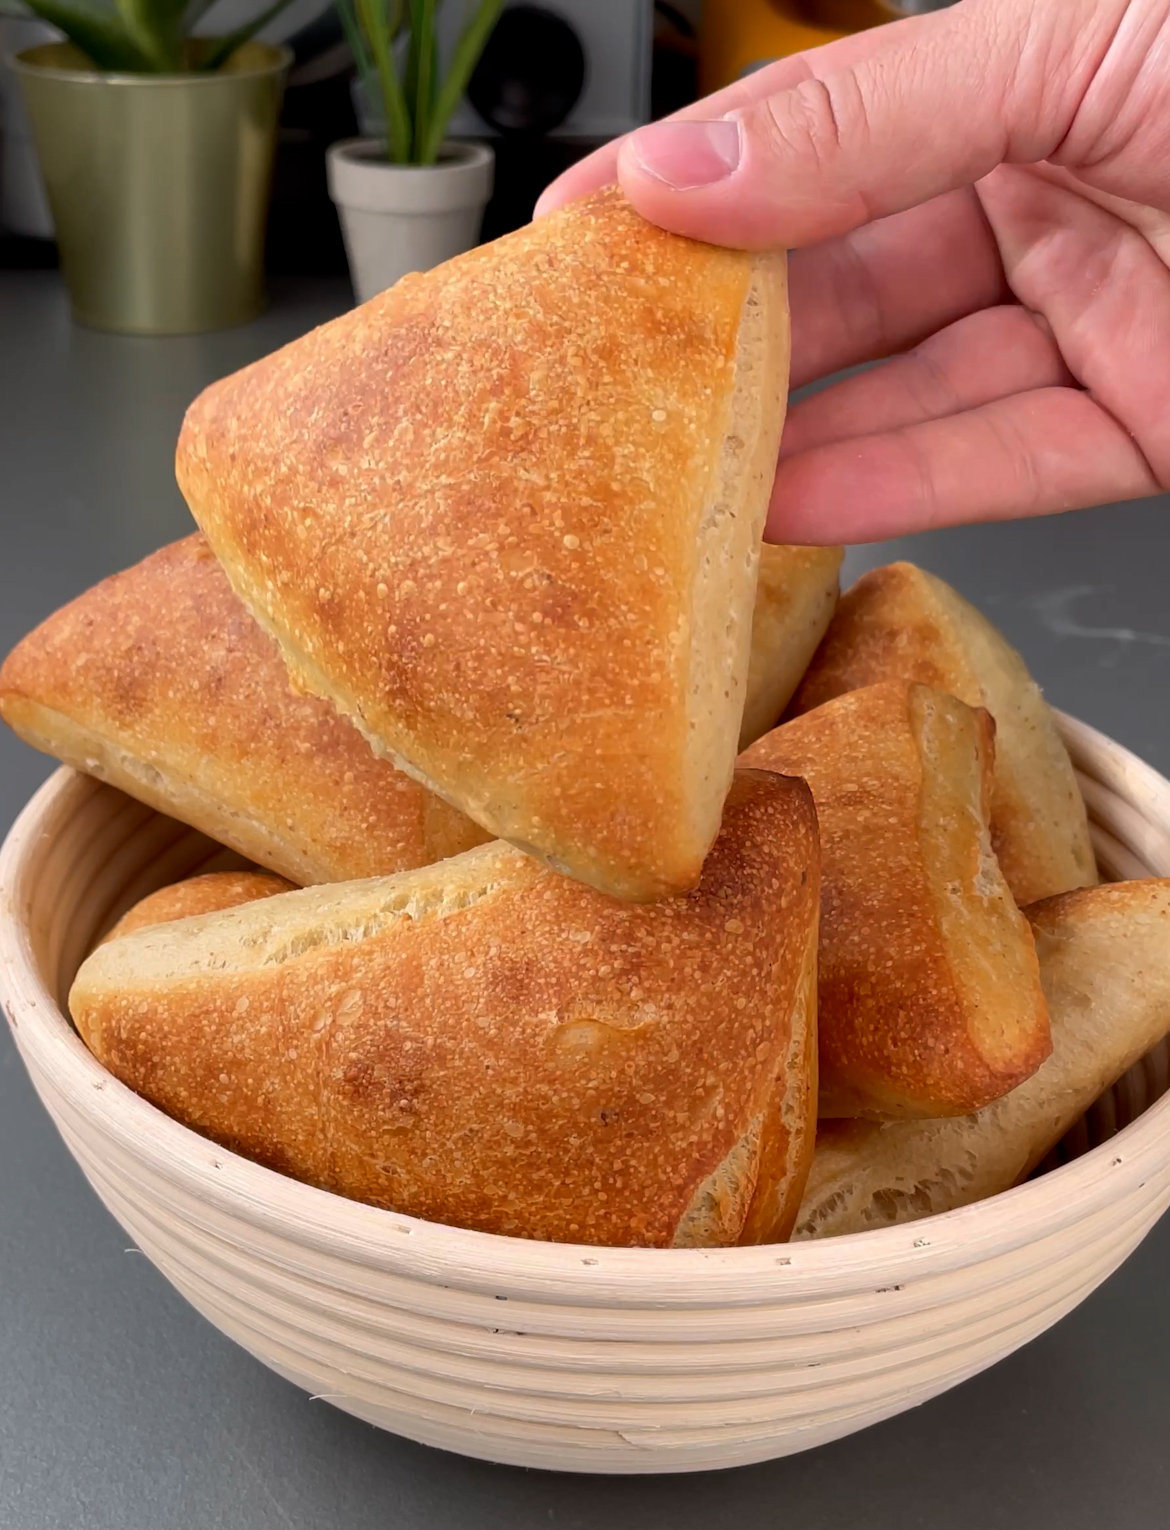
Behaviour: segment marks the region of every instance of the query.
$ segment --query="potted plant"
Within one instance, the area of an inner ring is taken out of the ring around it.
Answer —
[[[356,296],[362,303],[412,271],[426,270],[472,247],[478,240],[484,210],[492,191],[494,156],[489,146],[446,139],[446,127],[465,90],[501,10],[504,0],[476,0],[444,76],[440,71],[437,25],[438,0],[335,0],[369,99],[380,100],[385,128],[383,137],[344,140],[328,150],[329,187],[339,211]]]
[[[253,317],[262,306],[266,215],[280,104],[291,52],[255,41],[253,36],[290,2],[277,0],[243,26],[222,37],[193,37],[192,29],[215,0],[116,0],[112,9],[95,0],[25,0],[29,10],[64,33],[67,40],[26,49],[15,60],[56,228],[61,264],[77,320],[95,327],[142,334],[184,333],[222,327]]]

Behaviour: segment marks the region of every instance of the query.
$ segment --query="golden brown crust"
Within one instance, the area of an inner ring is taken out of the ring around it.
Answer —
[[[166,886],[140,900],[115,924],[98,944],[104,944],[143,929],[202,914],[214,913],[294,890],[294,885],[280,877],[261,872],[231,871],[208,873]]]
[[[990,848],[985,815],[992,756],[990,719],[944,694],[919,685],[884,684],[847,694],[775,730],[743,754],[741,762],[805,778],[814,793],[822,841],[823,881],[819,1001],[821,1116],[929,1116],[963,1114],[997,1098],[1036,1070],[1050,1049],[1047,1020],[1029,927],[1014,905]]]
[[[578,877],[627,898],[646,899],[693,886],[718,825],[743,704],[758,549],[782,417],[788,363],[784,259],[722,250],[674,237],[643,222],[612,188],[395,288],[204,392],[187,413],[176,459],[180,486],[240,596],[280,645],[299,681],[352,717],[375,745],[493,832]]]
[[[987,708],[997,723],[997,755],[992,807],[992,839],[1005,877],[1020,906],[1097,880],[1086,815],[1073,770],[1050,710],[1019,655],[981,614],[941,580],[909,563],[897,563],[868,572],[842,597],[829,630],[791,705],[791,716],[810,710],[844,692],[883,681],[916,681],[949,692],[971,706]]]
[[[162,1109],[223,1144],[306,1181],[364,1201],[436,1221],[546,1240],[655,1246],[778,1236],[789,1226],[803,1181],[810,1080],[789,1074],[791,1059],[811,1049],[816,1017],[811,979],[819,890],[815,814],[805,785],[765,773],[740,772],[730,795],[723,829],[693,893],[647,906],[627,905],[554,874],[506,845],[488,845],[439,866],[378,881],[313,888],[216,915],[141,932],[99,949],[81,968],[69,1002],[80,1033],[110,1071]]]
[[[839,572],[844,556],[842,547],[810,547],[765,543],[761,549],[760,568],[753,619],[746,702],[741,726],[739,746],[741,751],[776,726],[801,680],[830,623],[839,598]]]
[[[819,1135],[813,1169],[800,1211],[797,1238],[848,1234],[941,1213],[994,1195],[1025,1179],[1101,1094],[1170,1031],[1170,881],[1153,879],[1078,890],[1037,904],[1026,911],[1034,929],[1042,979],[1051,1017],[1053,1053],[1036,1074],[1008,1095],[975,1114],[948,1121],[874,1123],[831,1121]]]
[[[240,604],[201,534],[164,548],[133,568],[104,581],[52,616],[17,646],[0,669],[0,715],[24,740],[190,824],[299,885],[407,870],[485,841],[483,831],[372,753],[360,735],[325,702],[294,692],[278,651]]]

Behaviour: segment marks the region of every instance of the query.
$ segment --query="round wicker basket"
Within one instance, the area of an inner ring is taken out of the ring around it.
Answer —
[[[646,1473],[726,1467],[781,1456],[833,1439],[920,1403],[1007,1355],[1068,1312],[1126,1258],[1170,1202],[1170,1098],[1163,1098],[1170,1058],[1165,1042],[1125,1077],[1067,1138],[1050,1171],[992,1200],[906,1226],[797,1245],[703,1251],[616,1250],[527,1242],[449,1228],[366,1207],[299,1184],[233,1155],[170,1120],[109,1076],[76,1038],[60,1005],[83,954],[116,917],[151,889],[211,864],[217,848],[200,836],[87,778],[60,770],[27,806],[0,856],[0,988],[15,1038],[38,1093],[99,1197],[155,1265],[210,1321],[287,1379],[361,1418],[411,1438],[489,1460],[572,1471]],[[1121,747],[1077,722],[1061,719],[1088,801],[1102,873],[1113,878],[1170,874],[1170,784]]]

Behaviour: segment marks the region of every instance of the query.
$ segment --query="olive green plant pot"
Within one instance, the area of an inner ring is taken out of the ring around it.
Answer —
[[[70,44],[48,44],[26,50],[15,59],[56,228],[61,264],[77,321],[97,328],[137,334],[181,334],[223,328],[253,318],[263,306],[263,262],[267,212],[280,106],[291,52],[252,41],[239,48],[221,71],[171,75],[100,73]]]

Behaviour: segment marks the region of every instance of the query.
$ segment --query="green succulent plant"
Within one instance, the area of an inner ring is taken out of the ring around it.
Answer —
[[[115,0],[109,5],[100,0],[23,0],[23,6],[0,4],[3,14],[30,14],[55,27],[101,71],[125,73],[177,73],[215,71],[224,65],[234,52],[285,9],[291,0],[277,0],[227,36],[193,39],[191,30],[210,11],[216,0]]]
[[[441,0],[334,0],[369,99],[380,99],[384,113],[387,159],[394,164],[432,165],[438,158],[449,121],[468,84],[503,7],[504,0],[475,0],[444,77],[440,77],[437,24]]]

